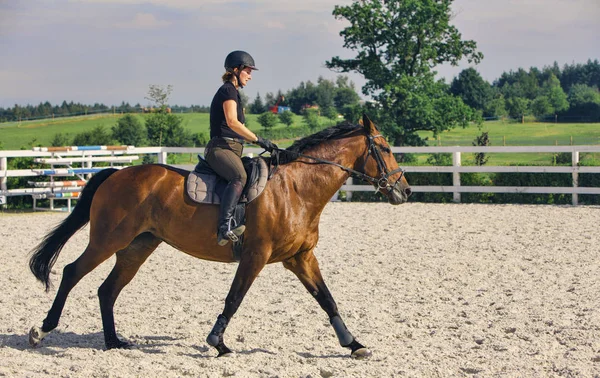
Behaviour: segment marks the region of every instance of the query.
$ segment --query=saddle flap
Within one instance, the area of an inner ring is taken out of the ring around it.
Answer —
[[[191,171],[188,177],[186,186],[187,192],[191,199],[199,203],[220,204],[220,199],[216,191],[217,183],[219,177],[214,174],[201,174]]]

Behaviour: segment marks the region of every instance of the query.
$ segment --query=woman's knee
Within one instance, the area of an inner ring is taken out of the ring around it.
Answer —
[[[243,188],[244,187],[245,187],[247,180],[247,175],[245,171],[245,170],[242,172],[240,172],[239,177],[236,179],[239,180]]]

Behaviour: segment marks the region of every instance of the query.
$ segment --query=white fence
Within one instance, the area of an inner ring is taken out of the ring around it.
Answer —
[[[453,166],[404,166],[405,172],[444,172],[453,174],[453,186],[411,186],[413,192],[440,192],[453,193],[453,201],[460,202],[462,193],[557,193],[572,194],[572,205],[578,205],[578,194],[600,194],[600,188],[578,187],[578,177],[580,173],[600,173],[600,167],[585,167],[579,166],[580,153],[600,153],[600,146],[580,145],[578,146],[533,146],[511,147],[392,147],[393,153],[451,153],[453,157]],[[83,180],[98,170],[106,167],[93,167],[94,162],[110,162],[111,166],[118,168],[135,160],[142,154],[154,154],[158,156],[158,162],[166,165],[168,153],[178,154],[187,153],[197,154],[205,152],[203,148],[151,147],[131,147],[116,149],[94,149],[47,151],[0,151],[0,204],[6,204],[6,196],[16,196],[31,195],[34,199],[51,198],[51,210],[54,200],[66,199],[70,208],[70,200],[76,196],[69,197],[69,193],[77,193],[81,191],[81,185],[71,185],[72,182],[56,182],[54,177],[65,176],[78,176]],[[467,172],[489,172],[568,173],[573,177],[572,186],[566,187],[496,186],[461,186],[460,174]],[[491,153],[570,153],[572,157],[572,166],[462,166],[462,153]],[[7,189],[6,181],[8,177],[27,177],[29,176],[47,176],[50,182],[43,184],[38,183],[36,188]],[[8,158],[34,157],[37,163],[51,165],[52,170],[38,168],[15,170],[8,170]],[[371,185],[354,185],[350,181],[340,189],[348,192],[373,190]],[[245,154],[258,154],[264,150],[258,148],[250,147],[245,149]],[[54,169],[54,165],[66,165],[68,168]],[[182,166],[191,170],[194,164]],[[79,168],[72,167],[79,164]]]

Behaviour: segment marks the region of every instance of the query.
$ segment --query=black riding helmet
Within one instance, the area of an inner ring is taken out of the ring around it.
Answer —
[[[227,71],[233,71],[234,68],[238,68],[242,69],[247,66],[253,70],[259,70],[255,66],[255,62],[251,55],[247,52],[237,50],[239,51],[234,51],[228,54],[225,60],[224,66]]]

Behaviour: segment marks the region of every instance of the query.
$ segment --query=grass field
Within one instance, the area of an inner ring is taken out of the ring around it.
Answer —
[[[122,115],[102,114],[104,115],[84,116],[38,120],[32,121],[0,123],[0,142],[4,150],[16,150],[33,146],[49,146],[55,135],[59,133],[67,134],[73,137],[79,133],[92,130],[95,126],[102,126],[109,132],[113,126]],[[209,113],[184,113],[178,115],[183,118],[183,126],[193,133],[203,132],[209,135]],[[262,128],[257,120],[258,115],[246,115],[248,128],[258,133]],[[302,125],[304,122],[302,117],[295,116],[294,125]],[[321,123],[328,124],[334,122],[322,117]],[[142,122],[147,114],[135,114]],[[278,124],[275,128],[285,128],[284,124]]]
[[[434,138],[432,132],[422,132],[418,134],[422,137],[428,137],[428,146],[471,146],[476,137],[487,131],[492,146],[530,146],[553,145],[563,146],[567,145],[600,145],[600,123],[519,123],[499,121],[487,121],[479,129],[475,124],[465,128],[456,128],[452,130],[443,132],[438,138]],[[553,154],[541,153],[495,153],[489,155],[488,165],[533,164],[550,164],[553,159]],[[463,154],[463,164],[468,165],[474,162],[473,154]],[[596,159],[600,157],[588,154],[581,159]],[[419,155],[419,163],[423,163],[427,156]]]
[[[431,132],[421,132],[419,136],[429,138],[428,144],[432,146],[470,146],[475,138],[483,132],[487,131],[493,146],[546,145],[567,145],[600,144],[600,124],[578,123],[563,124],[545,123],[517,123],[498,121],[490,121],[483,124],[481,129],[474,125],[464,128],[458,128],[444,132],[436,139]],[[23,148],[29,149],[32,145],[48,146],[56,133],[73,135],[90,130],[99,125],[104,126],[108,132],[121,115],[100,115],[50,119],[22,122],[0,123],[0,142],[4,150],[17,150]],[[553,154],[498,154],[489,154],[489,165],[522,164],[551,164]],[[180,115],[183,119],[183,125],[193,133],[203,132],[209,134],[209,115],[205,113],[185,113]],[[257,115],[247,115],[248,125],[251,130],[260,133],[261,127],[257,120]],[[468,164],[473,162],[472,154],[464,154],[463,163]],[[427,156],[418,154],[418,163],[424,164]],[[296,116],[295,125],[301,125],[303,121],[302,117]],[[288,146],[292,141],[278,141],[281,147]],[[598,156],[588,155],[585,159],[600,159]],[[138,114],[136,116],[142,120],[148,115]],[[331,123],[332,121],[323,118],[322,123]],[[277,127],[287,127],[280,123]]]
[[[431,132],[419,132],[420,137],[429,137],[428,144],[434,146],[460,146],[471,145],[474,139],[483,132],[488,132],[492,145],[497,146],[552,145],[579,145],[600,144],[600,124],[594,123],[518,123],[499,121],[489,121],[484,123],[480,129],[474,125],[464,128],[458,128],[443,132],[436,140]]]

